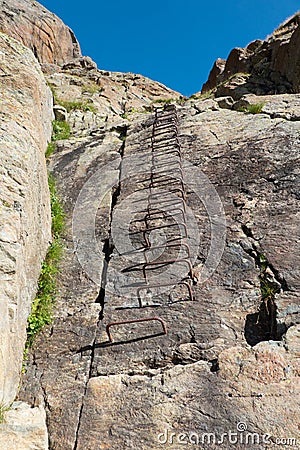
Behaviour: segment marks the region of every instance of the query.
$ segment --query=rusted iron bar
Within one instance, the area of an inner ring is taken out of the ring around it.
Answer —
[[[167,172],[162,171],[160,172],[152,173],[150,179],[147,179],[147,181],[151,182],[155,182],[159,183],[161,181],[162,183],[167,182],[178,182],[183,183],[183,178],[178,170],[178,173],[172,175],[171,176],[169,171]]]
[[[179,168],[182,170],[182,164],[181,159],[177,159],[179,155],[173,155],[171,161],[170,158],[165,159],[165,156],[164,156],[157,158],[152,158],[151,167],[151,172],[154,173],[157,169],[161,170],[162,169],[169,173],[174,169]]]
[[[161,205],[167,203],[166,207],[171,207],[178,204],[179,203],[181,204],[184,210],[184,212],[186,212],[186,208],[185,201],[180,197],[179,196],[177,201],[177,199],[171,199],[171,202],[170,199],[163,199],[161,198],[156,200],[159,201],[158,205]],[[153,201],[148,203],[148,208],[152,208],[151,204],[152,205],[157,205],[153,202],[155,199],[152,199]]]
[[[149,228],[145,230],[143,230],[143,235],[144,241],[145,241],[147,246],[150,247],[151,245],[151,244],[147,235],[147,233],[151,231],[160,229],[169,228],[176,226],[181,226],[183,227],[185,232],[185,236],[180,236],[180,238],[187,238],[187,228],[185,223],[179,223],[175,222],[177,223],[160,225],[158,226]]]
[[[148,221],[152,220],[156,220],[151,217],[151,216],[156,215],[154,216],[159,215],[159,216],[157,219],[158,221],[161,217],[161,219],[165,218],[160,216],[164,213],[166,214],[166,212],[165,211],[157,210],[159,211],[149,212],[148,212],[144,218],[145,223],[148,228]],[[186,219],[184,211],[182,208],[175,208],[171,211],[172,215],[172,216],[180,214],[182,217],[183,222],[186,224]],[[175,213],[173,212],[176,211]]]
[[[184,200],[185,200],[185,196],[184,189],[178,187],[174,187],[174,188],[166,190],[162,192],[152,192],[149,194],[148,195],[148,202],[153,198],[157,198],[160,200],[163,194],[164,195],[169,194],[177,192],[181,194],[181,198]]]
[[[175,145],[179,147],[180,147],[180,145],[178,137],[177,136],[173,137],[169,137],[169,140],[174,140],[174,143],[170,142],[166,143],[164,139],[154,140],[156,139],[152,138],[151,146],[155,146],[156,148],[163,147],[170,147],[171,145]]]
[[[175,287],[177,285],[175,284],[181,285],[185,285],[188,289],[190,301],[192,301],[194,300],[192,292],[192,289],[188,282],[184,281],[180,281],[176,283],[172,283],[152,284],[146,284],[148,285],[138,287],[137,292],[139,305],[141,308],[143,307],[142,300],[140,293],[143,290],[154,288],[157,288],[171,286]]]
[[[161,323],[164,334],[167,335],[167,328],[166,324],[162,318],[158,317],[148,317],[150,318],[145,318],[126,320],[122,321],[110,322],[106,327],[106,332],[108,336],[110,342],[114,342],[113,341],[110,331],[110,328],[113,326],[128,324],[138,323],[150,321],[157,321]]]
[[[169,188],[171,186],[175,186],[173,189],[180,189],[180,190],[183,194],[184,192],[184,184],[182,179],[178,178],[179,179],[173,178],[169,178],[171,179],[159,180],[152,179],[149,185],[150,190],[151,189],[160,188],[164,188],[169,192],[171,192]],[[176,188],[176,184],[180,184],[180,188],[178,187]]]
[[[165,170],[153,172],[153,170],[151,174],[149,179],[148,177],[145,181],[149,180],[151,177],[151,175],[156,176],[164,175],[166,174],[170,176],[170,171],[165,169]],[[183,172],[181,167],[180,166],[178,167],[173,168],[174,172],[178,172],[180,173],[180,177],[183,179]],[[154,170],[154,167],[153,168]]]
[[[164,246],[163,244],[158,246],[152,246],[149,248],[145,248],[144,251],[145,252],[160,249],[173,248],[177,248],[181,249],[183,247],[185,248],[188,256],[183,259],[189,258],[191,257],[190,252],[190,248],[188,244],[184,243],[180,242],[182,243],[173,243],[175,244],[166,243]],[[149,262],[145,253],[145,257],[146,263],[150,263]]]
[[[189,269],[189,273],[191,273],[192,269],[192,266],[190,261],[186,258],[181,258],[177,259],[173,258],[173,259],[162,261],[155,261],[143,263],[143,267],[142,268],[144,277],[147,282],[147,277],[146,268],[149,266],[163,266],[180,262],[186,263]]]

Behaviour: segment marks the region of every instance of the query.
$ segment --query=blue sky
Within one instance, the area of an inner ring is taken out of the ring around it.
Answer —
[[[226,58],[233,47],[243,47],[256,38],[263,39],[275,29],[280,23],[300,9],[300,0],[216,0],[212,1],[190,0],[88,0],[77,2],[73,0],[39,0],[43,5],[63,19],[63,21],[73,29],[80,43],[83,54],[91,56],[97,63],[99,68],[105,70],[140,73],[164,84],[188,96],[200,90],[207,77],[215,59],[219,57]]]

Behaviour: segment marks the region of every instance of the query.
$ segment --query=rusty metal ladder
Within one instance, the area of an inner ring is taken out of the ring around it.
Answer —
[[[156,109],[151,134],[151,166],[148,180],[150,192],[147,197],[147,205],[144,218],[145,229],[134,233],[142,233],[144,244],[143,250],[145,262],[135,264],[127,268],[127,271],[135,267],[140,267],[143,273],[145,283],[137,287],[138,308],[144,308],[141,292],[153,288],[175,287],[173,282],[153,283],[149,282],[148,275],[148,268],[153,270],[179,262],[184,263],[188,268],[190,274],[192,268],[190,246],[182,241],[181,234],[159,245],[152,245],[149,238],[150,231],[174,228],[182,229],[184,233],[183,238],[188,238],[186,211],[186,199],[183,173],[181,149],[178,134],[178,118],[175,104]],[[165,260],[149,261],[148,252],[160,249],[164,250],[172,248],[185,249],[186,255],[180,258],[170,258]],[[113,326],[151,321],[158,321],[162,326],[163,333],[167,335],[167,325],[161,317],[151,317],[111,322],[107,324],[106,330],[110,343],[113,339],[109,329]],[[192,285],[187,281],[183,279],[176,283],[187,288],[189,300],[193,301]],[[179,222],[173,223],[164,223],[166,217],[170,212],[172,216],[180,216]],[[151,221],[163,222],[152,226]]]

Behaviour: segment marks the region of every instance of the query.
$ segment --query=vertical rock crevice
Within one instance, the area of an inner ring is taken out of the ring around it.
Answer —
[[[273,267],[264,254],[259,251],[254,243],[250,246],[241,245],[245,252],[254,259],[256,267],[259,269],[259,276],[261,297],[261,301],[257,313],[248,314],[246,318],[245,329],[245,338],[248,344],[253,346],[262,341],[271,340],[280,340],[286,329],[280,330],[277,323],[277,313],[276,296],[281,292],[288,291],[289,289],[286,281],[279,271]],[[252,240],[254,239],[253,233],[246,225],[242,225],[242,229],[245,235]]]
[[[114,209],[118,201],[121,191],[122,164],[122,160],[124,156],[126,136],[127,136],[128,127],[125,125],[116,129],[119,133],[119,139],[123,142],[119,149],[119,151],[121,158],[119,169],[119,180],[112,193],[111,203],[109,215],[109,225],[108,238],[104,242],[103,247],[104,261],[101,279],[101,285],[99,293],[95,301],[96,303],[100,303],[101,309],[99,316],[99,320],[103,320],[103,315],[105,300],[105,290],[107,274],[108,265],[112,254],[114,249],[114,245],[111,239],[111,226],[113,215]]]
[[[86,396],[89,381],[92,376],[96,342],[97,336],[97,330],[102,320],[103,320],[105,303],[105,291],[107,276],[107,271],[110,259],[114,249],[114,246],[111,239],[111,226],[114,209],[118,202],[121,191],[122,161],[124,155],[127,132],[127,125],[117,130],[121,132],[119,137],[122,142],[119,151],[122,159],[121,159],[119,167],[119,180],[112,193],[109,216],[109,225],[108,238],[104,240],[103,249],[104,261],[101,279],[101,285],[99,293],[94,303],[99,303],[101,307],[99,314],[97,325],[95,326],[94,339],[90,349],[90,359],[87,373],[87,377],[84,388],[78,419],[73,450],[77,450],[79,433],[84,405],[84,400]]]

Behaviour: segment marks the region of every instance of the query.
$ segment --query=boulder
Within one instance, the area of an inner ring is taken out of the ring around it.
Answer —
[[[67,109],[60,105],[54,105],[53,110],[55,118],[55,120],[60,121],[66,121],[68,116]]]
[[[41,406],[32,408],[31,406],[23,402],[14,402],[9,410],[5,414],[5,419],[4,423],[0,424],[0,444],[1,450],[9,450],[13,449],[18,450],[32,449],[37,450],[48,450],[48,436],[46,424],[46,416],[44,408]]]
[[[220,97],[216,99],[217,103],[218,104],[220,108],[231,109],[234,103],[234,101],[232,97],[228,96],[226,97]]]

